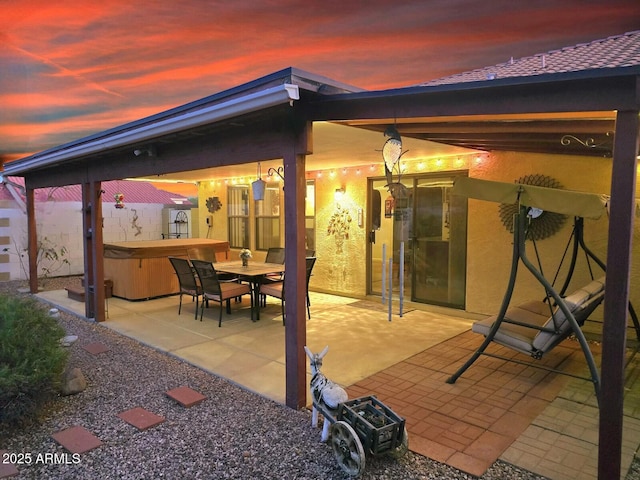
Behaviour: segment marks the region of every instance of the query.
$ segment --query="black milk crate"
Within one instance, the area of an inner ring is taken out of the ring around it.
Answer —
[[[391,409],[372,395],[350,400],[341,404],[336,419],[344,421],[352,427],[362,442],[365,450],[375,454],[392,450],[401,445],[405,424],[405,419],[401,418]]]

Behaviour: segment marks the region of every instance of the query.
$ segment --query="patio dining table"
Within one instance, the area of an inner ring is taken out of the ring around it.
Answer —
[[[254,312],[252,309],[252,320],[256,321],[260,319],[259,287],[262,280],[266,275],[283,273],[285,269],[284,264],[269,263],[263,262],[249,262],[247,266],[243,266],[240,259],[235,261],[218,262],[213,264],[216,271],[226,273],[237,275],[251,284],[253,299],[253,303],[256,315],[254,320]]]

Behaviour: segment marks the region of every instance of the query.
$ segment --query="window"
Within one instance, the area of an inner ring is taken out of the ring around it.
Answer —
[[[280,247],[280,196],[281,188],[279,183],[272,182],[266,184],[263,201],[255,201],[255,216],[256,250],[267,250],[271,247]]]
[[[245,185],[241,186],[232,186],[228,187],[228,233],[230,248],[241,248],[250,246],[249,239],[249,187]]]

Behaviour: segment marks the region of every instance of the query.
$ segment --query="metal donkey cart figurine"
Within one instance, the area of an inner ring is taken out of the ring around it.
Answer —
[[[349,475],[358,476],[364,471],[367,453],[375,455],[382,454],[390,454],[397,457],[404,455],[408,449],[408,436],[405,426],[405,420],[373,395],[349,400],[346,391],[341,387],[325,377],[321,372],[322,360],[328,351],[328,345],[318,354],[314,354],[305,346],[305,351],[310,360],[312,377],[310,387],[313,403],[312,426],[317,427],[318,411],[325,417],[321,439],[323,442],[329,440],[339,466]]]

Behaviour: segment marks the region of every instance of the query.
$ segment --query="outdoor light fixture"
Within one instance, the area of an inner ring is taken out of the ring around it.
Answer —
[[[266,183],[265,181],[261,179],[261,165],[258,161],[257,173],[257,177],[258,177],[256,181],[252,182],[252,188],[254,200],[259,201],[264,199],[264,195],[265,191]]]
[[[155,148],[151,145],[149,145],[149,146],[137,148],[133,152],[135,156],[147,156],[152,157],[156,155]]]

